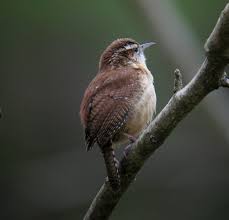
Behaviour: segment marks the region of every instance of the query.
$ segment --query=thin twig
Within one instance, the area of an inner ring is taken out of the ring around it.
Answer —
[[[182,75],[179,69],[176,69],[174,72],[175,77],[174,80],[174,87],[173,91],[174,95],[176,93],[183,88]]]

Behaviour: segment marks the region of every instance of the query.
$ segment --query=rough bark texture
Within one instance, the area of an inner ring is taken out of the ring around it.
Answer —
[[[134,144],[131,150],[126,157],[122,159],[120,163],[121,189],[119,192],[113,192],[108,184],[104,183],[100,190],[95,197],[84,218],[84,220],[98,220],[108,219],[116,205],[122,196],[134,179],[139,170],[141,169],[145,162],[166,139],[180,121],[209,93],[221,86],[225,86],[228,79],[224,74],[224,70],[229,61],[229,4],[224,8],[213,31],[205,44],[206,58],[195,76],[182,90],[180,84],[182,86],[181,77],[176,78],[178,81],[175,87],[175,93],[168,103],[149,126],[138,140]]]

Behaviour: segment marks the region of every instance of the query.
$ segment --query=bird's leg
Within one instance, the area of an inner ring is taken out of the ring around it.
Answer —
[[[125,147],[123,153],[124,157],[127,158],[127,156],[129,153],[132,147],[132,143],[131,143]]]
[[[131,144],[135,142],[137,139],[138,138],[134,136],[126,133],[124,133],[124,137],[125,135],[129,140]]]

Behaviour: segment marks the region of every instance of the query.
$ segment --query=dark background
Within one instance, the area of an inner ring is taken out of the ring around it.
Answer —
[[[83,132],[79,118],[79,107],[85,88],[97,72],[100,54],[110,42],[119,37],[131,37],[140,42],[154,41],[158,44],[146,52],[148,66],[154,75],[158,102],[157,112],[159,112],[172,95],[173,83],[173,71],[179,67],[186,83],[194,76],[204,58],[203,44],[214,26],[220,13],[228,1],[222,0],[183,1],[179,0],[168,1],[164,0],[106,1],[52,0],[22,1],[1,1],[0,12],[1,31],[0,40],[1,51],[0,104],[3,114],[0,124],[1,213],[1,219],[58,219],[63,220],[82,219],[90,203],[102,184],[106,175],[103,160],[97,147],[90,153],[85,152]],[[153,219],[162,220],[171,219],[202,220],[229,219],[229,177],[228,173],[229,163],[229,147],[228,90],[220,89],[211,94],[182,121],[158,151],[150,158],[116,208],[111,218],[112,220],[131,219]]]

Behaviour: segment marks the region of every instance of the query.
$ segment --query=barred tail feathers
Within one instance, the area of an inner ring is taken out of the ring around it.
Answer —
[[[104,147],[102,150],[103,155],[106,167],[108,177],[111,188],[115,191],[117,191],[120,187],[121,182],[118,167],[118,163],[116,158],[115,157],[114,150],[113,150],[111,145]]]

